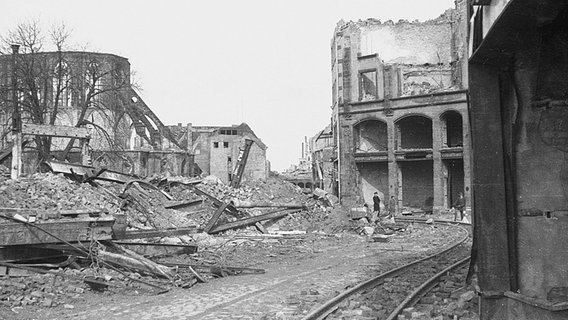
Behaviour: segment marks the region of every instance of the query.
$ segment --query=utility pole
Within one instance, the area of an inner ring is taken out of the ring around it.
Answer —
[[[20,46],[15,44],[11,46],[12,50],[12,101],[13,105],[12,122],[12,138],[13,142],[12,153],[12,158],[11,179],[18,179],[19,176],[22,170],[22,148],[21,117],[18,104],[17,83],[17,58],[19,47]]]

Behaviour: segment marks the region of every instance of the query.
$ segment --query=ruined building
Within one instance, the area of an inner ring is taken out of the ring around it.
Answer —
[[[267,178],[270,170],[270,165],[266,157],[267,146],[258,138],[254,132],[246,123],[230,126],[193,126],[189,124],[183,127],[180,123],[176,126],[168,126],[174,136],[180,137],[177,141],[182,145],[187,146],[187,150],[194,155],[194,174],[213,175],[222,181],[227,184],[232,180],[237,164],[240,155],[245,146],[245,140],[249,139],[253,141],[248,156],[242,179],[244,180],[262,180]]]
[[[333,163],[334,155],[334,146],[333,133],[331,127],[331,123],[310,139],[310,148],[312,155],[312,174],[314,186],[324,190],[332,194],[337,195],[337,190],[333,178],[335,175]]]
[[[16,88],[22,124],[80,126],[90,128],[91,136],[89,143],[93,164],[97,166],[104,166],[127,173],[145,175],[161,172],[169,172],[173,174],[188,174],[192,161],[188,152],[181,147],[169,130],[143,101],[132,86],[130,78],[130,64],[127,58],[111,54],[88,52],[44,52],[31,54],[18,54],[14,65],[11,55],[0,55],[0,150],[11,148],[10,134],[13,110],[12,94],[13,90],[12,79],[14,75],[17,80]],[[53,155],[62,157],[58,160],[69,160],[73,161],[81,147],[78,139],[69,145],[69,139],[61,138],[40,139],[36,136],[28,135],[24,137],[25,151],[24,171],[33,171],[38,166],[32,161],[38,153],[45,152],[44,161]],[[9,161],[4,156],[4,162]]]
[[[568,251],[566,247],[568,237],[568,2],[561,0],[470,0],[471,26],[469,69],[472,139],[475,152],[473,164],[475,201],[474,223],[475,227],[473,261],[477,263],[481,319],[568,319]]]
[[[399,210],[403,207],[434,211],[448,209],[462,191],[470,207],[470,145],[464,65],[465,35],[465,1],[457,1],[458,9],[447,11],[438,18],[426,22],[390,21],[383,22],[373,19],[355,22],[340,21],[335,29],[331,44],[332,91],[333,97],[331,129],[335,143],[335,156],[332,162],[336,175],[332,178],[330,190],[336,189],[343,204],[358,205],[372,202],[372,194],[377,190],[382,200],[395,196]]]

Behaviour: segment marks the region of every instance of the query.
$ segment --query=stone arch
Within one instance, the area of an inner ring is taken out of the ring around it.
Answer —
[[[441,123],[442,127],[442,142],[444,147],[463,147],[463,119],[462,115],[458,111],[452,110],[448,110],[443,113],[440,116]]]
[[[420,114],[408,114],[396,120],[395,124],[397,136],[396,134],[397,149],[432,149],[433,144],[432,133],[432,119],[426,115]]]
[[[355,152],[369,152],[388,151],[388,136],[387,123],[377,118],[368,118],[354,124],[353,129],[353,140]]]

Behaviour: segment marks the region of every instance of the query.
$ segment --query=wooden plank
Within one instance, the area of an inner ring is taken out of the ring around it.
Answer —
[[[254,268],[240,267],[228,266],[208,265],[196,264],[192,264],[174,263],[160,262],[160,264],[171,267],[192,268],[198,271],[206,273],[218,274],[220,270],[232,275],[243,274],[265,274],[265,269]]]
[[[212,196],[193,185],[185,184],[191,187],[196,194],[203,196],[207,198],[217,207],[223,206],[224,202]],[[236,214],[238,212],[236,208],[235,209],[233,205],[228,205],[227,207],[227,211],[232,214]]]
[[[18,179],[22,171],[22,133],[14,133],[14,142],[12,148],[12,152],[11,173],[11,179]]]
[[[94,174],[94,168],[90,166],[86,166],[82,165],[69,163],[65,162],[51,161],[45,161],[50,167],[52,171],[56,173],[73,174],[81,176],[89,176]]]
[[[281,203],[270,201],[255,201],[257,202],[249,201],[239,200],[235,198],[231,202],[235,208],[262,208],[275,207],[295,209],[302,209],[306,208],[305,204],[301,203]]]
[[[92,209],[84,209],[62,210],[48,210],[30,209],[12,208],[8,208],[0,207],[0,213],[6,213],[19,214],[25,217],[34,216],[40,217],[44,216],[47,217],[51,216],[64,217],[69,217],[74,218],[79,216],[98,217],[105,213],[108,213],[108,211]]]
[[[246,218],[218,226],[210,230],[208,233],[216,233],[227,230],[246,226],[254,224],[261,221],[278,218],[282,217],[294,212],[298,212],[299,210],[294,211],[292,210],[282,209],[278,210],[265,214]]]
[[[112,241],[113,243],[118,244],[139,254],[146,256],[160,256],[186,254],[192,254],[197,252],[198,246],[194,244],[195,245],[181,244],[171,244],[149,243],[142,243],[119,241]]]
[[[112,226],[115,220],[112,216],[102,218],[89,218],[61,219],[51,220],[34,224],[66,241],[70,242],[85,241],[93,238],[97,240],[107,240],[111,239],[112,233]],[[0,246],[4,246],[30,244],[55,243],[61,242],[45,232],[31,226],[15,222],[4,222],[0,224]]]
[[[114,239],[120,240],[121,239],[137,239],[159,237],[167,237],[172,236],[192,234],[197,233],[197,229],[196,226],[191,226],[189,227],[173,229],[162,229],[140,230],[129,230],[124,233],[124,235],[117,236],[115,235]]]
[[[29,135],[36,135],[58,137],[71,138],[75,138],[90,139],[91,136],[89,128],[81,128],[68,126],[48,125],[41,125],[26,123],[22,123],[22,133]]]
[[[165,206],[165,208],[170,209],[178,209],[190,206],[192,206],[200,204],[203,202],[203,199],[192,199],[194,200],[182,201],[172,201],[168,202]]]
[[[219,218],[223,212],[227,207],[230,204],[226,203],[223,203],[217,210],[204,228],[204,232],[207,233],[211,232],[210,231],[214,226],[217,222]]]

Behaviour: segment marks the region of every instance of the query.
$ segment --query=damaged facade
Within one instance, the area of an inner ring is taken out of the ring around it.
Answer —
[[[336,149],[335,159],[331,162],[337,174],[330,183],[337,191],[342,203],[349,205],[372,203],[372,195],[377,190],[383,202],[393,196],[397,201],[399,210],[403,207],[437,212],[449,208],[463,191],[468,208],[471,197],[469,169],[470,149],[465,70],[465,2],[458,1],[458,9],[447,11],[437,19],[424,22],[390,21],[382,23],[376,19],[354,22],[338,22],[331,44],[333,113],[331,126]]]
[[[131,85],[130,76],[130,64],[127,58],[111,54],[88,52],[44,52],[31,54],[18,54],[16,60],[16,71],[18,100],[22,123],[27,124],[86,127],[90,129],[89,148],[92,164],[131,174],[146,176],[151,174],[168,172],[175,175],[189,175],[192,159],[187,150],[182,149],[168,129],[144,102]],[[13,107],[12,98],[12,86],[13,64],[11,55],[0,55],[0,150],[4,150],[3,154],[8,154],[12,146],[11,136]],[[82,147],[78,138],[73,143],[68,145],[69,138],[49,137],[48,152],[61,160],[76,162]],[[38,165],[35,161],[42,142],[34,135],[24,135],[23,172],[33,172]],[[2,158],[7,165],[10,160],[8,156]]]
[[[312,175],[314,183],[314,186],[324,190],[329,193],[336,195],[337,193],[336,185],[334,182],[335,173],[333,163],[335,147],[334,148],[333,132],[332,132],[331,124],[328,125],[316,135],[310,139],[310,148],[312,155]]]
[[[246,161],[246,165],[242,176],[243,180],[263,180],[267,178],[270,171],[270,165],[266,157],[267,146],[258,138],[254,132],[245,122],[239,125],[226,126],[193,126],[189,124],[186,126],[178,125],[169,127],[174,136],[177,136],[179,144],[185,146],[194,157],[195,168],[193,170],[195,174],[210,175],[214,175],[222,181],[227,184],[231,181],[236,172],[237,166],[237,162],[243,151],[247,139],[253,141]]]
[[[476,234],[474,243],[480,298],[480,319],[568,319],[568,279],[566,269],[568,254],[566,247],[568,240],[568,70],[568,4],[564,1],[492,0],[470,1],[471,7],[469,74],[471,103],[471,120],[473,147],[476,152],[473,163],[475,202],[474,222]]]

